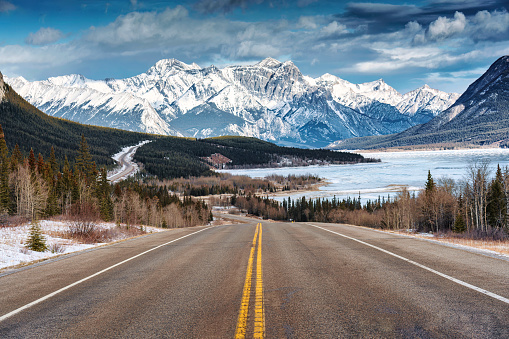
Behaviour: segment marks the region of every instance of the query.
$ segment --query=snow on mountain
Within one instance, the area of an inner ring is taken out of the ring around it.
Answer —
[[[0,103],[3,99],[4,95],[5,95],[4,90],[5,85],[3,76],[1,72],[0,73]]]
[[[179,135],[180,133],[172,129],[167,122],[161,118],[147,100],[132,95],[128,93],[104,93],[87,86],[88,80],[81,76],[64,76],[66,77],[51,78],[45,81],[30,82],[20,77],[6,80],[17,92],[35,106],[50,115],[87,124],[165,135],[172,134]]]
[[[335,140],[359,136],[385,134],[399,132],[416,124],[428,121],[455,101],[459,95],[445,93],[425,86],[403,95],[387,84],[382,79],[362,84],[353,84],[328,73],[316,79],[303,75],[291,61],[282,62],[268,57],[257,64],[244,66],[230,66],[220,69],[214,66],[202,68],[194,63],[190,65],[174,59],[161,59],[145,73],[126,79],[91,80],[79,75],[70,75],[50,78],[43,81],[29,82],[22,78],[8,79],[13,88],[30,102],[48,114],[86,123],[154,133],[200,137],[205,137],[229,134],[252,136],[276,142],[321,147]]]
[[[427,85],[425,85],[415,90],[404,94],[402,99],[396,106],[399,111],[403,114],[413,117],[416,124],[424,123],[430,120],[449,107],[461,96],[456,93],[447,93],[431,88]]]

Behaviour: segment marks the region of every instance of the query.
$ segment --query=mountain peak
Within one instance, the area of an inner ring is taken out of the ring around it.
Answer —
[[[332,83],[332,84],[338,81],[339,79],[339,78],[329,73],[328,73],[323,74],[323,75],[316,79],[317,81],[322,82]]]
[[[492,86],[500,80],[509,74],[509,55],[501,57],[492,64],[489,68],[482,76],[469,86],[465,92],[461,96],[458,100],[458,103],[463,103],[469,100],[478,93],[484,90],[486,86]]]
[[[149,69],[148,73],[151,74],[157,73],[160,74],[164,74],[173,71],[178,71],[195,70],[202,69],[198,65],[194,63],[190,65],[187,64],[174,58],[164,59],[159,60],[156,64]]]
[[[72,74],[68,75],[53,77],[48,78],[46,82],[54,85],[61,86],[73,87],[74,86],[80,86],[84,85],[87,80],[87,78],[80,74]]]
[[[282,64],[281,62],[271,57],[267,57],[267,58],[256,64],[256,66],[270,68],[276,68],[281,66]]]

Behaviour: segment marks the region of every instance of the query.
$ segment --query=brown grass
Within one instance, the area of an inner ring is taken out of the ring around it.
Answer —
[[[488,250],[496,252],[505,255],[509,255],[509,240],[497,240],[475,239],[464,238],[449,234],[442,234],[439,236],[431,237],[414,233],[409,233],[402,230],[394,232],[397,233],[404,234],[418,238],[427,239],[443,243],[450,244],[466,246],[474,248]]]

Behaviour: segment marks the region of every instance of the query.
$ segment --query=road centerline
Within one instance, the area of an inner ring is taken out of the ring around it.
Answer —
[[[264,338],[265,324],[264,314],[263,291],[263,285],[262,262],[262,228],[260,222],[259,236],[257,256],[257,262],[256,285],[255,308],[254,336],[254,338]]]
[[[471,284],[435,270],[431,268],[409,259],[379,247],[349,236],[312,224],[306,223],[307,225],[324,230],[331,233],[338,235],[347,239],[352,240],[387,254],[397,258],[428,271],[451,281],[468,288],[503,302],[509,305],[509,298],[504,297]]]
[[[237,339],[245,338],[247,330],[247,323],[249,312],[249,304],[251,296],[252,279],[254,267],[253,263],[255,258],[255,252],[257,253],[256,260],[256,274],[255,297],[255,306],[254,304],[255,313],[253,337],[256,338],[264,338],[265,322],[264,314],[263,295],[262,264],[262,248],[261,244],[262,238],[262,224],[258,223],[256,227],[255,234],[253,239],[249,257],[241,304],[238,317],[235,335]]]
[[[29,303],[1,316],[0,317],[0,322],[1,322],[23,311],[44,301],[49,299],[54,296],[69,289],[106,272],[121,265],[155,250],[168,245],[172,243],[185,238],[196,234],[216,226],[210,226],[197,231],[178,238],[157,246],[138,254],[106,268],[89,276],[79,280],[75,282],[57,290],[47,295]]]

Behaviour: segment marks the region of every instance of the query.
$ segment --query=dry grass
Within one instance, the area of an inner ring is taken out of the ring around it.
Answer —
[[[75,226],[71,225],[67,231],[49,231],[45,233],[51,236],[61,238],[73,240],[79,243],[87,244],[106,243],[122,239],[124,239],[146,234],[148,233],[139,227],[127,226],[123,225],[110,228],[106,228],[95,225],[95,227],[89,228],[87,232],[77,232]]]
[[[434,240],[445,243],[472,247],[475,248],[489,250],[502,254],[509,255],[509,241],[505,240],[493,240],[471,239],[461,238],[445,235],[441,236],[432,238]]]
[[[478,249],[488,250],[505,255],[509,255],[509,240],[497,240],[475,239],[460,237],[456,235],[452,234],[441,234],[438,236],[434,236],[430,237],[429,235],[414,233],[409,233],[405,231],[401,230],[402,231],[387,231],[385,232],[404,234],[408,236],[412,236],[418,238],[426,239],[448,244],[466,246]]]

